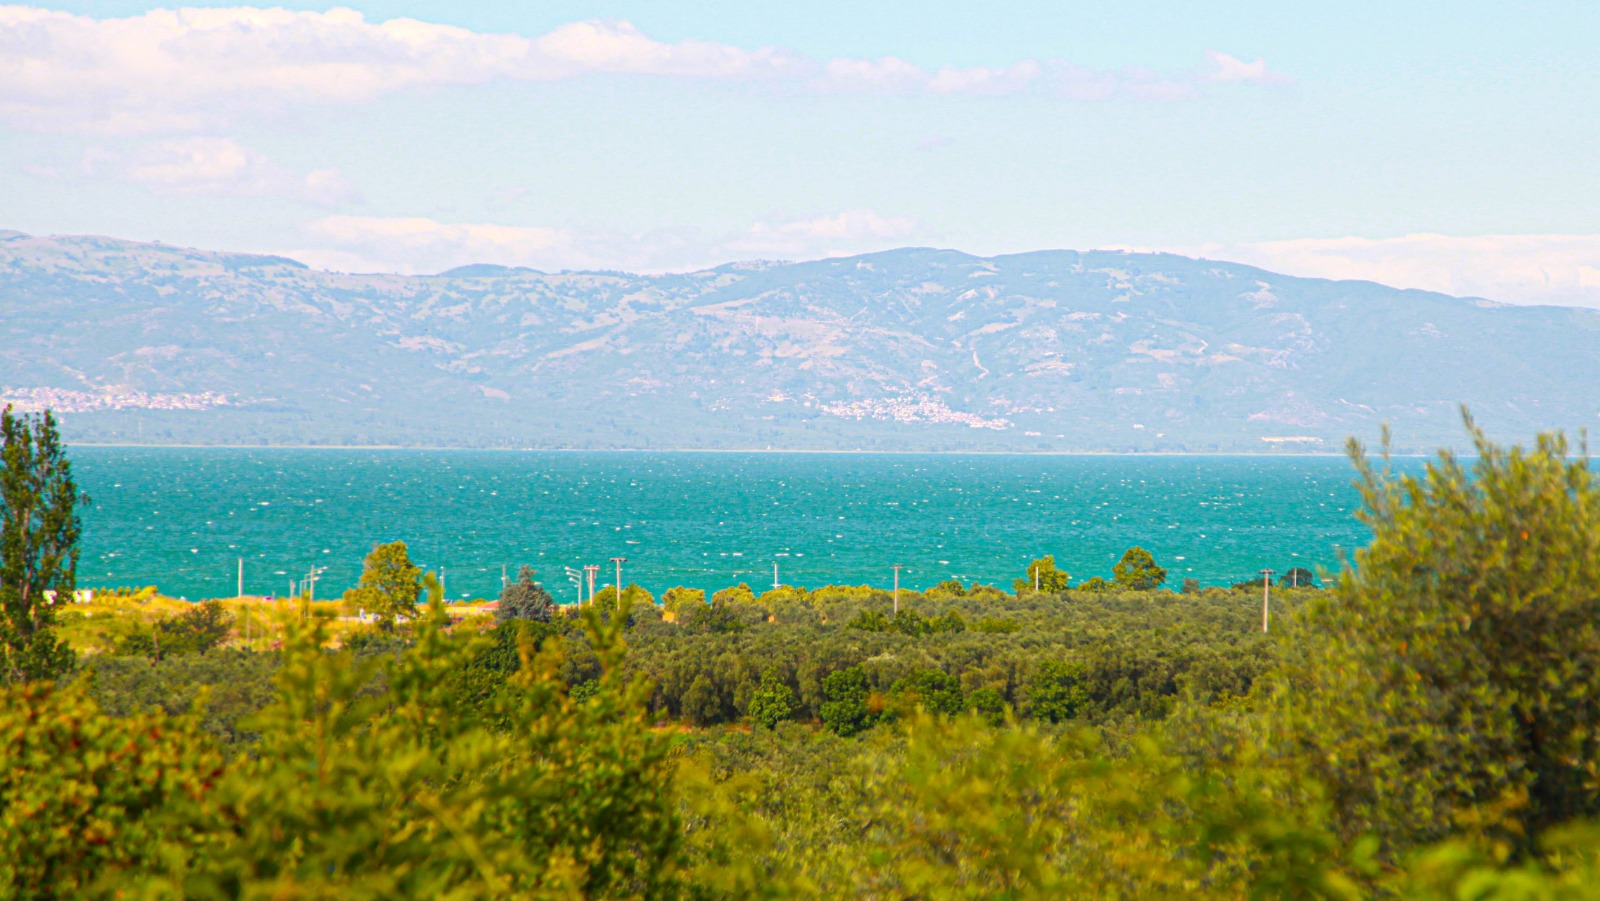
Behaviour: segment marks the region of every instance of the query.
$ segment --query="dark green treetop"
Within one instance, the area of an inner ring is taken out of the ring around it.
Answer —
[[[534,579],[536,573],[532,567],[524,565],[519,570],[516,580],[504,586],[499,596],[495,621],[503,623],[511,620],[520,619],[542,622],[550,621],[554,608],[554,602],[548,591]]]
[[[1293,567],[1279,577],[1278,583],[1282,587],[1300,588],[1315,587],[1316,578],[1313,572],[1305,567]]]
[[[1126,590],[1143,591],[1154,590],[1166,581],[1167,571],[1155,563],[1153,555],[1142,547],[1134,547],[1127,550],[1121,559],[1113,568],[1113,581],[1118,587]]]

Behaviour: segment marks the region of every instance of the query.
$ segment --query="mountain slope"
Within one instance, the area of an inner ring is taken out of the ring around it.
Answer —
[[[1495,432],[1524,436],[1537,428],[1586,426],[1600,411],[1600,312],[1579,309],[1505,306],[1365,283],[1299,279],[1238,265],[1156,254],[1052,251],[984,258],[944,250],[909,249],[813,262],[735,264],[686,275],[551,273],[484,265],[421,277],[324,273],[283,258],[208,252],[90,237],[33,237],[0,233],[0,387],[8,399],[62,410],[70,436],[80,440],[568,447],[760,447],[923,450],[1333,450],[1348,433],[1371,437],[1386,419],[1407,447],[1459,440],[1457,405],[1466,401]]]

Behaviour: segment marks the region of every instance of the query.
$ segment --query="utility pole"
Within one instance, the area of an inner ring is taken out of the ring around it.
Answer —
[[[898,613],[899,581],[900,570],[904,567],[900,564],[893,564],[892,568],[894,572],[894,588],[893,592],[894,604],[894,612],[897,617]]]
[[[1039,593],[1040,587],[1040,567],[1036,562],[1033,566],[1033,572],[1034,590],[1035,594]]]
[[[598,565],[591,564],[584,567],[588,580],[588,600],[592,603],[595,593],[595,586],[597,575],[601,567]]]
[[[773,564],[773,589],[776,590],[780,588],[781,584],[779,580],[779,564],[775,561]]]
[[[1270,577],[1276,573],[1271,569],[1262,569],[1260,572],[1263,578],[1263,633],[1268,632],[1269,622],[1270,584]]]
[[[238,578],[237,597],[241,599],[244,597],[243,592],[243,569],[242,558],[238,558]]]
[[[622,591],[621,580],[622,582],[621,569],[622,563],[626,562],[626,558],[618,556],[609,559],[616,565],[616,601],[618,609],[620,609]]]
[[[314,564],[309,570],[307,579],[309,596],[309,600],[314,602],[315,598],[315,585],[321,574],[326,571],[326,567],[316,567]]]

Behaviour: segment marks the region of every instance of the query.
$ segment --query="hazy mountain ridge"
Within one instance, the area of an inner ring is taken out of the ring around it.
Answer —
[[[1049,251],[987,258],[922,247],[802,263],[733,264],[690,274],[557,273],[476,264],[433,276],[355,275],[317,271],[282,257],[210,252],[92,237],[36,237],[0,234],[0,385],[14,399],[64,408],[69,434],[81,440],[437,444],[557,447],[745,447],[1040,450],[1334,450],[1346,434],[1372,436],[1389,419],[1403,444],[1423,446],[1459,439],[1456,405],[1465,400],[1495,431],[1524,435],[1539,427],[1585,427],[1600,413],[1600,312],[1572,308],[1514,307],[1362,283],[1298,279],[1244,266],[1158,254]]]

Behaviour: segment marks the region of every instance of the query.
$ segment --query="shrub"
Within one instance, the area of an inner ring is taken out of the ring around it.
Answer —
[[[1420,476],[1397,475],[1375,464],[1355,441],[1350,442],[1364,505],[1359,517],[1373,529],[1373,541],[1342,574],[1331,595],[1309,606],[1302,629],[1295,629],[1281,711],[1314,770],[1332,787],[1347,836],[1371,831],[1401,844],[1440,837],[1460,823],[1524,849],[1548,825],[1600,813],[1592,776],[1600,767],[1600,494],[1585,457],[1572,458],[1561,435],[1541,435],[1532,449],[1496,446],[1467,419],[1477,456],[1470,467],[1450,452],[1441,453]]]

